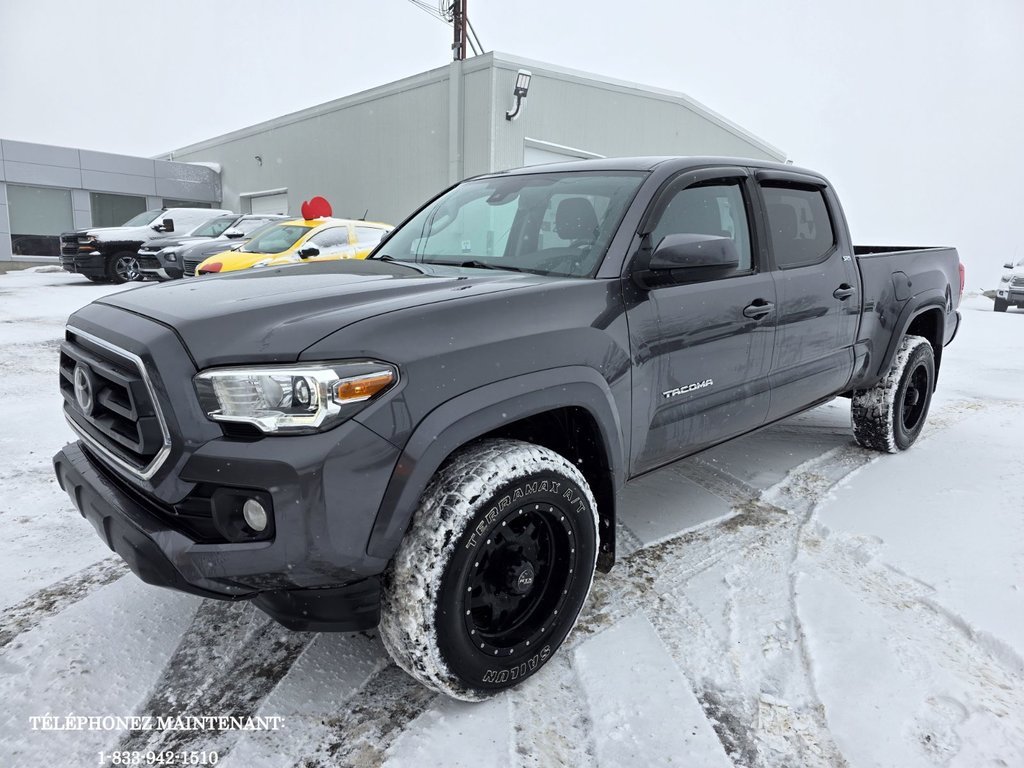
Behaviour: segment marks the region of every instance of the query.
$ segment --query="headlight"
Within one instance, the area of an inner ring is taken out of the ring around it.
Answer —
[[[398,380],[398,370],[393,365],[376,361],[350,361],[335,363],[208,370],[197,375],[194,380],[200,402],[210,420],[252,424],[266,434],[310,433],[325,430],[351,417],[370,401],[392,387]]]
[[[170,262],[177,262],[177,255],[181,249],[180,247],[170,247],[162,249],[160,253]]]

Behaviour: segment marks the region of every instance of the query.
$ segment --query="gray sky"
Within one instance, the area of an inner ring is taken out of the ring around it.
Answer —
[[[1024,218],[1024,2],[1020,0],[860,0],[844,3],[815,0],[719,0],[610,3],[603,0],[470,0],[469,16],[486,48],[685,93],[830,177],[844,202],[855,243],[956,244],[968,267],[968,287],[993,287],[1004,260],[1024,258],[1019,222]],[[0,137],[148,156],[442,65],[450,61],[450,29],[404,0],[353,1],[179,0],[0,0]]]

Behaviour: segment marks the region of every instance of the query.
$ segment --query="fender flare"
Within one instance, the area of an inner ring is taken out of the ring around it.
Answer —
[[[939,357],[945,338],[945,331],[947,299],[945,293],[938,289],[931,289],[912,298],[903,308],[894,326],[894,332],[890,338],[884,355],[875,373],[875,381],[885,375],[892,363],[901,342],[903,338],[914,319],[928,311],[939,310],[938,347],[936,358],[936,374],[938,373]]]
[[[579,407],[587,411],[597,422],[611,471],[613,487],[616,492],[625,480],[624,440],[615,402],[608,384],[596,370],[583,366],[570,366],[531,373],[496,382],[464,393],[436,407],[418,424],[404,447],[387,487],[367,545],[367,554],[389,560],[397,549],[429,481],[451,453],[468,442],[509,423],[558,408]],[[614,532],[614,509],[601,511],[602,520],[607,519]]]

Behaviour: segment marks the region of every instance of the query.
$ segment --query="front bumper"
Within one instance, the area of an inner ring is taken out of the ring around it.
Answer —
[[[172,265],[166,262],[156,254],[150,253],[140,252],[138,259],[139,269],[140,273],[147,276],[164,280],[179,279],[183,277],[183,268],[179,265]]]
[[[271,540],[235,542],[202,540],[176,518],[178,506],[167,505],[102,462],[81,442],[69,444],[53,457],[58,482],[111,550],[117,553],[142,581],[206,597],[229,600],[252,599],[255,605],[289,628],[318,631],[352,631],[374,627],[379,619],[379,574],[387,563],[366,554],[367,541],[386,482],[397,458],[397,450],[360,425],[350,422],[331,432],[348,431],[348,450],[329,451],[328,446],[338,444],[318,434],[301,446],[290,437],[244,442],[213,440],[191,455],[180,476],[198,487],[260,488],[273,498],[274,536]],[[362,451],[364,460],[353,459],[353,451]]]
[[[1024,308],[1024,288],[1016,286],[1011,287],[1004,286],[997,289],[996,294],[998,298],[1005,301],[1009,304]]]
[[[106,257],[99,252],[72,254],[61,253],[60,262],[63,269],[71,273],[95,277],[102,277],[106,275]]]

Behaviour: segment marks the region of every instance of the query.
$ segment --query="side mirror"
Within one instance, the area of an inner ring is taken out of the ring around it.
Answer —
[[[713,279],[738,268],[739,258],[732,238],[702,234],[667,234],[655,247],[645,268],[634,272],[635,281],[642,287],[649,288],[669,283]]]
[[[314,245],[306,245],[297,250],[297,255],[303,260],[319,255],[320,251],[318,247]]]
[[[1012,262],[1006,262],[1008,263],[1004,263],[1003,268],[1006,269],[1013,269],[1014,266]]]
[[[175,230],[173,219],[169,218],[162,219],[162,227],[164,232],[174,232]]]
[[[244,233],[236,228],[228,228],[221,234],[226,238],[231,239],[235,239],[239,238],[244,237]]]

